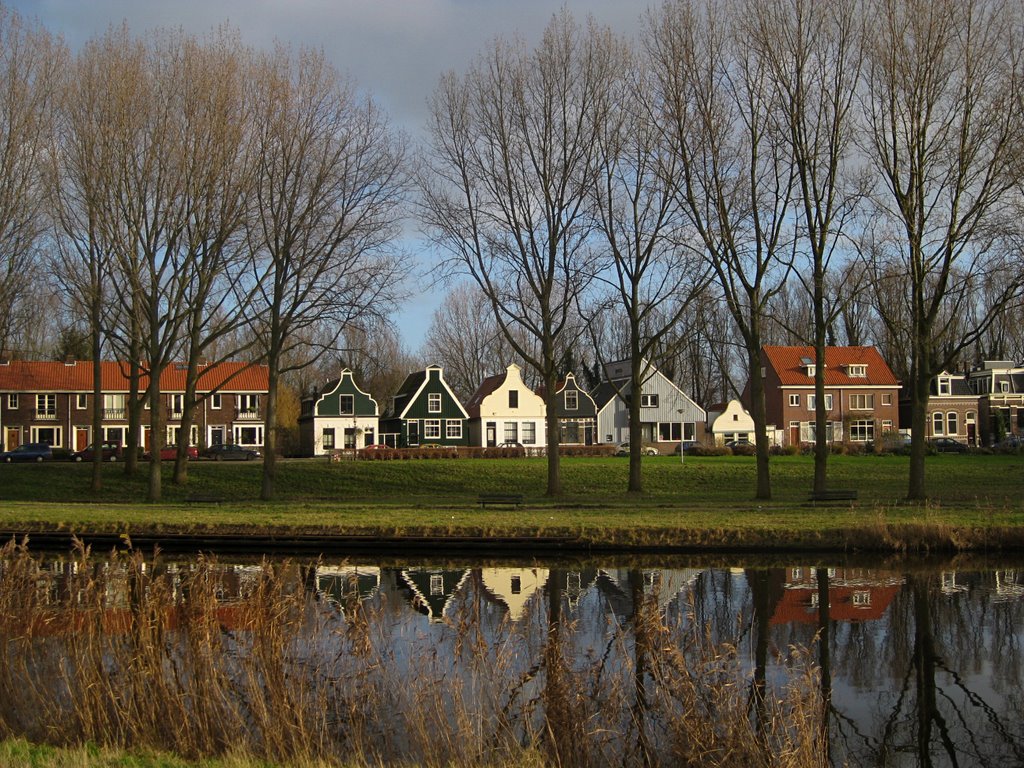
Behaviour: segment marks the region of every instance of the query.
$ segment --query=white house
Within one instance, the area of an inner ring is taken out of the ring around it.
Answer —
[[[474,446],[491,447],[508,442],[517,442],[528,448],[542,446],[544,442],[546,410],[544,400],[524,384],[519,366],[511,363],[504,372],[485,379],[468,403],[470,444]]]
[[[734,440],[751,444],[755,444],[755,432],[754,421],[752,417],[739,400],[733,399],[726,404],[722,412],[709,414],[710,431],[715,444],[722,445],[728,441]]]

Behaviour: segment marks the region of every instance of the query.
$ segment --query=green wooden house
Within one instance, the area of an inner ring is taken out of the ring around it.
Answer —
[[[300,443],[303,455],[310,456],[324,455],[339,449],[360,449],[378,442],[379,409],[375,399],[355,385],[351,369],[343,369],[339,378],[327,383],[321,391],[302,400],[299,422]]]
[[[469,444],[468,413],[459,400],[444,380],[442,367],[435,365],[409,375],[393,399],[387,413],[381,418],[379,442],[398,448],[413,447],[422,445],[465,446]]]

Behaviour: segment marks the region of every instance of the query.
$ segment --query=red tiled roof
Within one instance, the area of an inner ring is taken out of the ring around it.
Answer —
[[[877,620],[882,618],[899,590],[899,586],[872,586],[856,587],[845,586],[829,588],[829,613],[832,621],[858,621]],[[772,626],[789,623],[815,623],[818,619],[818,610],[811,600],[817,593],[816,587],[786,589],[769,622]],[[870,600],[864,605],[854,604],[854,594],[866,592],[870,594]]]
[[[899,386],[898,380],[875,347],[856,346],[852,347],[825,347],[825,386]],[[782,385],[814,385],[814,376],[808,376],[802,359],[806,358],[813,362],[815,358],[814,348],[810,346],[764,346],[761,350],[766,361],[777,373]],[[867,365],[866,377],[850,377],[846,365]]]
[[[93,364],[86,360],[70,364],[59,362],[13,361],[0,365],[0,392],[92,392]],[[239,362],[226,362],[204,367],[201,371],[197,391],[206,392],[215,389],[230,392],[265,392],[268,388],[268,371],[266,366]],[[128,365],[115,361],[103,361],[102,366],[102,389],[106,392],[129,392]],[[161,392],[184,392],[187,370],[182,363],[171,363],[161,375]],[[148,376],[143,374],[140,389],[147,386]]]

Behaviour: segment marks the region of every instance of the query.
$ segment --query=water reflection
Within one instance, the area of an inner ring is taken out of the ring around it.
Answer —
[[[212,619],[218,638],[237,662],[229,688],[239,692],[247,658],[258,653],[269,624],[254,623],[253,612],[296,610],[282,596],[300,599],[305,607],[290,620],[302,629],[269,650],[292,655],[331,715],[318,726],[320,754],[351,750],[386,761],[406,759],[470,764],[489,749],[509,754],[522,747],[563,765],[743,764],[725,754],[772,756],[774,763],[887,766],[1024,765],[1022,640],[1024,636],[1024,572],[1010,563],[924,567],[912,562],[875,567],[844,564],[705,566],[698,562],[599,564],[549,563],[421,563],[152,561],[133,564],[129,559],[40,558],[31,579],[14,579],[14,553],[0,567],[0,632],[7,648],[6,692],[28,677],[36,687],[87,626],[99,626],[108,637],[138,636],[143,605],[159,605],[160,633],[172,632],[200,621],[190,606],[201,599],[198,573],[212,579]],[[6,726],[35,736],[47,732],[47,724],[0,705]],[[241,722],[260,753],[275,754],[253,721],[252,700]],[[447,742],[432,745],[423,730],[446,723]],[[741,720],[751,725],[749,743],[735,733]],[[280,580],[279,594],[267,589],[270,571]],[[185,670],[183,650],[166,657]],[[375,714],[359,707],[372,698]],[[259,668],[264,693],[268,667]],[[743,743],[725,745],[723,733]],[[10,595],[14,587],[32,594]]]

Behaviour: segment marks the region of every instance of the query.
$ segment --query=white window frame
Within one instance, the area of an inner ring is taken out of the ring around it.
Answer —
[[[252,446],[263,446],[265,441],[264,424],[242,423],[233,425],[232,430],[233,442],[239,445]],[[256,430],[257,442],[243,442],[241,438],[242,432],[248,430]]]
[[[355,415],[355,396],[351,394],[340,394],[338,402],[339,411],[339,415],[344,416],[351,416]],[[344,404],[347,399],[350,404],[347,410]]]
[[[504,442],[519,442],[519,427],[517,422],[513,421],[506,421],[504,424]]]
[[[940,377],[938,380],[937,392],[939,396],[947,396],[951,394],[951,380],[947,377]]]
[[[848,367],[848,376],[852,378],[866,378],[867,374],[867,366],[862,364],[855,364]]]
[[[463,435],[463,423],[461,419],[450,419],[445,422],[446,438],[449,439],[462,439]]]
[[[825,399],[826,411],[831,412],[833,408],[833,393],[825,393]],[[808,410],[815,411],[816,399],[816,394],[808,394]]]
[[[525,445],[532,445],[536,444],[536,423],[532,421],[522,423],[521,438],[521,442]]]
[[[31,426],[30,431],[30,442],[37,443],[42,442],[38,436],[41,430],[53,431],[55,437],[50,447],[63,447],[63,434],[62,427],[58,424],[51,425]]]
[[[51,416],[56,416],[56,393],[36,394],[36,413]]]
[[[238,394],[238,408],[240,413],[259,413],[259,394],[254,393]]]
[[[578,391],[574,390],[567,390],[564,394],[565,409],[574,411],[578,409]],[[571,405],[570,402],[570,395],[571,397]]]
[[[441,439],[441,419],[424,419],[421,437],[421,441],[436,440]]]
[[[428,393],[428,413],[442,413],[442,401],[440,393]]]
[[[872,393],[851,393],[849,396],[849,409],[854,410],[869,411],[874,409],[874,397]]]
[[[210,399],[210,408],[213,409],[218,410],[222,408],[222,393],[212,393]]]
[[[75,406],[77,410],[86,410],[88,406],[88,398],[87,394],[83,393],[77,393],[76,396],[76,406]]]
[[[881,393],[881,406],[892,406],[892,397],[891,393]]]
[[[936,436],[940,436],[945,434],[945,417],[942,411],[936,411],[931,414],[930,419],[931,417],[932,434]]]
[[[949,411],[946,416],[946,434],[949,435],[954,436],[959,434],[959,416],[957,412],[953,411]]]
[[[184,394],[172,394],[169,396],[170,402],[170,411],[173,417],[180,417],[184,411]]]
[[[851,421],[849,429],[849,437],[850,441],[859,443],[870,442],[874,440],[874,421],[869,419]]]
[[[659,395],[656,393],[646,393],[648,394],[641,393],[641,408],[655,408],[659,407]]]
[[[7,406],[9,410],[14,410],[19,408],[19,393],[9,393],[7,396]]]
[[[800,407],[800,394],[789,394],[789,406],[794,407]]]

